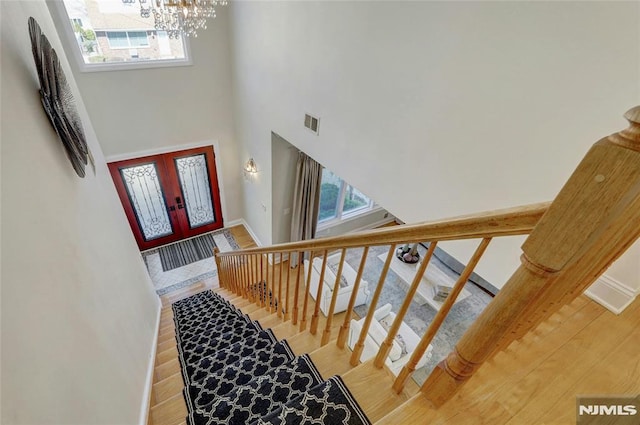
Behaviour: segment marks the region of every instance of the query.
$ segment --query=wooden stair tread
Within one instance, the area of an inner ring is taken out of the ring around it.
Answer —
[[[264,308],[260,308],[260,309],[254,311],[248,314],[248,315],[251,319],[252,320],[258,320],[265,317],[269,316],[272,314],[268,310]]]
[[[412,397],[407,401],[395,409],[391,411],[374,424],[379,425],[415,424],[423,423],[429,423],[430,418],[433,414],[434,409],[431,404],[421,392]]]
[[[299,333],[299,328],[297,325],[293,325],[291,321],[280,323],[280,324],[271,328],[271,329],[278,340],[288,339]]]
[[[184,382],[181,373],[176,373],[158,382],[153,385],[153,393],[154,405],[161,403],[171,398],[176,395],[182,394],[182,390],[184,387]]]
[[[282,319],[278,317],[276,313],[270,313],[269,315],[258,319],[257,320],[264,329],[272,328],[282,323]]]
[[[181,367],[180,368],[179,358],[174,359],[166,362],[160,365],[155,368],[155,377],[157,381],[161,381],[177,373],[180,373]]]
[[[290,337],[286,338],[287,342],[291,348],[293,352],[297,355],[301,355],[306,353],[310,353],[315,350],[321,347],[320,343],[321,335],[319,331],[314,335],[308,332],[301,332],[303,333],[298,333]],[[291,325],[292,328],[297,330],[299,328],[295,325]]]
[[[325,379],[335,375],[342,375],[354,368],[352,367],[349,361],[352,351],[346,346],[342,349],[337,346],[334,339],[330,343],[309,353],[311,359]]]
[[[185,401],[182,393],[175,396],[155,406],[150,409],[150,414],[153,425],[177,425],[185,421],[185,419],[188,413]]]
[[[395,378],[386,368],[378,369],[373,364],[373,358],[342,375],[343,380],[350,391],[371,422],[375,422],[385,416],[389,411],[394,409],[401,405],[409,399],[410,395],[405,391],[400,394],[395,393],[391,388]]]
[[[156,366],[158,366],[162,364],[175,358],[178,358],[178,352],[177,348],[174,343],[174,345],[163,351],[162,352],[158,352],[156,356]]]

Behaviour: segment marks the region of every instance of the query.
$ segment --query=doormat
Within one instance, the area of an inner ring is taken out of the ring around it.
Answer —
[[[226,230],[222,230],[221,232],[209,233],[193,238],[158,248],[162,269],[165,272],[171,270],[208,258],[213,257],[213,250],[216,246],[222,251],[239,249],[232,235]]]

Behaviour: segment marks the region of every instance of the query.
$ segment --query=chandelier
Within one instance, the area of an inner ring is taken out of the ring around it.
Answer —
[[[183,34],[190,37],[197,37],[197,30],[203,29],[207,28],[207,19],[216,18],[215,7],[219,5],[223,6],[227,4],[227,0],[139,0],[141,18],[148,18],[153,15],[155,29],[159,31],[166,31],[170,38],[178,38]]]

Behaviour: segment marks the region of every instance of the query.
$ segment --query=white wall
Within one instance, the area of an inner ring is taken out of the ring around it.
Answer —
[[[2,360],[2,409],[0,421],[4,424],[137,424],[145,402],[144,393],[160,305],[154,292],[114,190],[101,149],[72,75],[44,0],[19,2],[1,1],[1,92],[2,265],[1,280]],[[86,135],[97,164],[97,174],[81,179],[75,174],[40,103],[36,73],[29,40],[27,22],[29,16],[35,17],[58,54],[73,90]]]
[[[234,2],[231,11],[236,129],[241,152],[250,154],[267,170],[271,164],[270,133],[274,131],[363,191],[400,219],[408,223],[552,199],[593,142],[626,126],[621,114],[640,101],[638,44],[640,27],[639,3],[583,2]],[[518,265],[520,239],[493,243],[477,272],[498,287]],[[265,220],[257,204],[273,197],[268,174],[244,193],[245,217],[261,239],[269,240],[271,219]],[[462,243],[442,246],[460,260],[467,260],[476,244]],[[317,137],[302,126],[305,111],[320,116],[320,133]],[[399,185],[397,176],[409,173],[415,180],[413,185]]]
[[[189,39],[193,61],[192,66],[101,72],[80,72],[71,52],[67,50],[73,71],[106,157],[123,156],[131,157],[131,153],[148,153],[155,151],[165,151],[169,147],[179,150],[201,142],[217,141],[221,150],[216,153],[220,166],[218,170],[219,180],[224,187],[223,209],[225,222],[238,219],[242,216],[240,190],[242,162],[238,156],[233,131],[230,55],[228,31],[228,7],[220,7],[216,9],[218,17],[210,22],[207,29],[198,32],[198,37]],[[54,14],[56,25],[60,28],[58,15]],[[70,48],[65,38],[65,50]]]

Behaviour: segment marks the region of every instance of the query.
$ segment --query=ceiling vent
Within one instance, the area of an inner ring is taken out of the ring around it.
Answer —
[[[312,115],[306,114],[305,115],[304,126],[316,134],[319,134],[319,118],[311,116]]]

